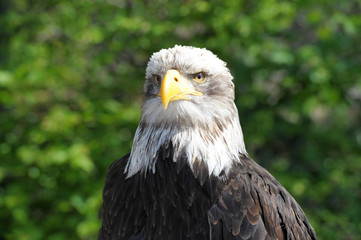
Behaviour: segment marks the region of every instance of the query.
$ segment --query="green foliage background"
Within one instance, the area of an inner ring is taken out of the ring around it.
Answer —
[[[235,79],[237,104],[248,151],[255,160],[268,169],[294,196],[306,212],[320,239],[360,239],[361,229],[361,1],[321,0],[317,1],[303,0],[286,1],[268,0],[249,1],[245,0],[177,1],[85,0],[81,1],[63,0],[36,1],[14,0],[1,2],[0,9],[0,127],[0,239],[16,240],[39,239],[95,239],[100,223],[97,216],[101,203],[101,192],[107,169],[111,162],[130,151],[133,135],[140,117],[140,108],[142,100],[142,87],[147,60],[153,52],[179,44],[206,47],[227,62]]]

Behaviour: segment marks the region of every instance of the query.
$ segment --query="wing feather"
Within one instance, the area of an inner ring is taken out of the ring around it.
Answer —
[[[285,239],[310,240],[317,239],[315,232],[309,223],[303,211],[289,193],[279,184],[275,178],[251,159],[243,157],[243,164],[237,164],[233,169],[229,177],[228,181],[223,188],[217,201],[209,210],[208,216],[212,231],[212,239],[218,239],[213,236],[219,236],[220,228],[220,224],[222,227],[222,234],[224,239],[256,240],[269,239]]]
[[[131,180],[127,179],[124,173],[125,167],[130,154],[127,154],[122,158],[114,162],[109,168],[104,187],[103,194],[103,202],[101,212],[102,225],[99,234],[99,239],[103,240],[118,239],[127,239],[131,238],[137,239],[141,239],[142,233],[141,234],[142,228],[145,222],[144,220],[145,212],[139,200],[140,194],[139,188],[140,186],[136,177]],[[147,192],[147,193],[149,197],[149,192]]]

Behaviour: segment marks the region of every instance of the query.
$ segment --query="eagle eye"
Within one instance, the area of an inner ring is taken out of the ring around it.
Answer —
[[[158,75],[154,74],[153,77],[154,83],[155,85],[159,85],[160,81],[161,81],[161,77]]]
[[[198,83],[204,83],[206,79],[205,73],[204,72],[200,72],[196,74],[195,73],[193,80],[197,82]]]

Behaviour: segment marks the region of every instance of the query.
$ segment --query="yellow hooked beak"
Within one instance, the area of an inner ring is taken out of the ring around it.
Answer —
[[[166,111],[169,102],[179,100],[189,100],[188,95],[193,95],[198,96],[203,95],[203,93],[195,90],[191,82],[181,76],[181,74],[176,70],[168,70],[163,79],[162,82],[160,91],[160,95],[163,107]]]

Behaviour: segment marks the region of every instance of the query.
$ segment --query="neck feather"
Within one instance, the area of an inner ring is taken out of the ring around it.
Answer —
[[[209,171],[209,175],[220,176],[220,174],[228,172],[234,162],[240,162],[240,155],[247,155],[243,138],[243,135],[237,114],[232,119],[230,118],[226,121],[211,121],[201,126],[181,127],[174,125],[167,126],[155,124],[148,124],[141,121],[136,131],[132,149],[125,171],[128,178],[139,172],[145,173],[149,171],[156,173],[155,164],[158,158],[158,154],[162,148],[170,146],[172,149],[170,158],[176,163],[180,157],[185,154],[188,166],[193,170],[194,163],[197,161],[203,161],[207,166]]]

